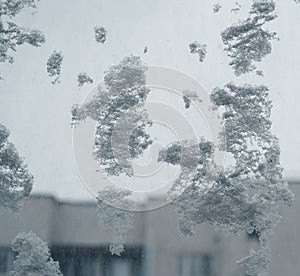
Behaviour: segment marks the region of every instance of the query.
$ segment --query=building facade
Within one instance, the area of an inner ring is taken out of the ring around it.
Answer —
[[[65,276],[133,276],[196,276],[232,276],[245,275],[243,269],[235,262],[248,255],[251,248],[260,248],[255,232],[252,236],[244,233],[237,236],[233,235],[228,236],[216,231],[209,225],[196,225],[194,236],[180,237],[177,228],[177,217],[175,209],[172,205],[165,206],[155,210],[135,213],[134,227],[129,231],[124,253],[120,257],[111,255],[109,251],[109,243],[112,239],[112,233],[101,228],[98,223],[96,202],[61,202],[50,196],[34,195],[26,201],[23,211],[17,217],[0,209],[0,276],[9,275],[15,255],[10,248],[11,242],[19,232],[33,231],[44,241],[48,243],[53,259],[58,260],[62,271]],[[272,242],[273,256],[269,275],[276,276],[291,276],[300,275],[300,222],[299,218],[300,210],[300,204],[297,196],[300,192],[300,184],[291,182],[291,188],[297,197],[294,206],[282,209],[284,218],[277,230]]]

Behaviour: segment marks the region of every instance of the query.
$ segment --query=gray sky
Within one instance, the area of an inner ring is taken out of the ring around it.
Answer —
[[[86,72],[93,77],[95,83],[102,82],[105,71],[110,65],[116,64],[124,57],[130,55],[141,55],[147,64],[159,65],[173,67],[194,77],[210,92],[215,86],[222,86],[230,81],[260,83],[268,84],[273,104],[273,132],[279,137],[282,151],[281,158],[285,170],[284,175],[288,178],[299,178],[300,150],[300,92],[300,56],[298,52],[300,48],[300,5],[296,5],[293,0],[278,0],[278,18],[268,25],[269,29],[278,32],[280,42],[273,41],[273,52],[257,66],[264,71],[264,79],[253,74],[236,78],[228,64],[229,60],[224,52],[220,32],[227,26],[244,18],[251,1],[239,1],[244,9],[237,15],[230,12],[236,1],[187,0],[154,0],[150,1],[134,0],[90,0],[86,1],[74,0],[43,0],[38,3],[38,11],[33,13],[30,9],[18,16],[17,23],[42,30],[46,34],[47,43],[40,48],[21,46],[15,55],[14,65],[1,64],[0,69],[5,79],[0,82],[0,121],[11,130],[10,140],[15,143],[21,154],[25,157],[31,171],[35,175],[34,191],[52,192],[62,198],[85,199],[91,197],[80,179],[76,170],[72,149],[72,131],[70,125],[70,108],[73,103],[81,102],[88,94],[92,87],[87,85],[79,90],[76,81],[77,73]],[[64,58],[60,85],[53,86],[46,72],[46,61],[53,50],[63,51]],[[197,55],[190,55],[188,45],[195,40],[201,43],[207,43],[208,49],[207,59],[203,63],[199,63]],[[93,26],[104,26],[108,32],[105,45],[95,43]],[[220,12],[215,14],[211,10],[217,1],[223,6]],[[144,46],[148,46],[148,53],[143,55]]]

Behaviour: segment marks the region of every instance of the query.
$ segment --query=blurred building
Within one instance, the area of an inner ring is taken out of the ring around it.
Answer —
[[[10,249],[11,242],[20,231],[33,231],[42,239],[47,242],[54,259],[59,261],[62,272],[66,276],[98,275],[111,276],[216,276],[229,276],[246,275],[236,261],[248,255],[250,248],[259,248],[256,235],[241,234],[237,236],[232,235],[228,236],[217,232],[210,225],[202,225],[195,227],[195,234],[190,237],[180,237],[177,228],[177,216],[173,206],[166,206],[149,212],[137,212],[135,216],[134,228],[129,231],[125,251],[121,257],[111,255],[108,249],[109,242],[112,238],[111,232],[102,230],[98,224],[96,203],[61,202],[50,196],[33,195],[27,201],[21,214],[17,217],[0,209],[0,276],[8,275],[15,255]],[[270,275],[275,276],[291,276],[300,275],[300,203],[298,197],[300,193],[300,184],[291,182],[291,188],[296,196],[295,205],[289,208],[283,208],[282,212],[285,218],[278,227],[272,243],[273,253]]]

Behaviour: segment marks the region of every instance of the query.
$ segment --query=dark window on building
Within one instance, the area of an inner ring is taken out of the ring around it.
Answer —
[[[202,276],[211,276],[211,258],[209,255],[203,254],[183,254],[179,256],[178,257],[178,271],[177,275],[180,276],[195,276],[193,275]]]
[[[108,250],[108,246],[91,248],[85,247],[53,247],[51,250],[51,254],[53,259],[59,262],[60,268],[64,276],[96,276],[100,275],[109,276],[125,276],[130,275],[141,276],[142,266],[142,252],[140,248],[127,248],[120,257],[116,256],[112,256]]]
[[[8,250],[6,249],[1,249],[0,247],[0,273],[4,273],[7,272],[8,255]]]
[[[125,255],[124,253],[120,256],[112,256],[108,251],[104,256],[104,267],[103,275],[106,276],[132,276],[130,275],[141,276],[142,274],[142,251],[138,248],[127,248],[125,252]]]
[[[58,261],[60,265],[60,268],[64,276],[84,276],[86,275],[93,276],[99,275],[99,271],[102,264],[101,265],[102,248],[92,248],[70,247],[53,247],[52,250],[52,255],[53,259]]]

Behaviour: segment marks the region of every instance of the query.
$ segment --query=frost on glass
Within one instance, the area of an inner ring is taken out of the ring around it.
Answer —
[[[268,275],[268,268],[271,261],[271,251],[269,247],[265,247],[267,248],[262,248],[257,251],[253,250],[254,249],[250,250],[250,255],[244,258],[237,263],[239,263],[244,267],[247,275],[252,276],[263,276]]]
[[[33,181],[33,177],[27,168],[27,166],[15,147],[12,143],[8,141],[9,133],[8,129],[4,126],[0,124],[0,207],[13,212],[18,212],[23,205],[24,200],[29,196],[32,189]]]
[[[33,30],[17,25],[13,20],[24,8],[29,7],[35,8],[35,0],[6,0],[0,2],[0,62],[6,62],[13,63],[14,59],[10,53],[16,51],[18,46],[26,43],[36,47],[38,47],[45,43],[45,38],[43,34],[38,30]]]
[[[279,161],[280,151],[277,138],[271,132],[271,123],[270,118],[272,105],[268,97],[268,88],[264,86],[243,85],[239,86],[229,83],[223,88],[215,88],[211,95],[212,102],[222,111],[223,129],[220,134],[221,140],[220,145],[214,145],[210,142],[202,139],[199,144],[193,141],[176,142],[160,152],[158,161],[162,161],[175,165],[181,165],[181,173],[168,193],[174,200],[179,216],[179,229],[183,235],[192,235],[194,224],[208,223],[220,230],[235,233],[246,231],[251,234],[255,230],[258,234],[262,248],[258,252],[251,251],[250,255],[240,262],[246,269],[248,275],[262,275],[269,262],[268,251],[270,250],[269,241],[275,227],[279,222],[281,218],[279,211],[281,204],[291,205],[293,201],[293,195],[290,191],[286,182],[282,180],[282,168]],[[235,159],[235,165],[219,167],[214,163],[214,154],[215,146],[219,146],[221,150],[225,151]],[[258,274],[250,274],[259,270]],[[253,264],[252,271],[249,267]]]
[[[263,71],[261,70],[257,70],[256,73],[257,75],[263,77],[264,75]]]
[[[237,14],[240,10],[241,9],[241,5],[237,2],[235,2],[235,8],[232,8],[231,11],[232,12]]]
[[[190,106],[192,102],[193,101],[197,101],[201,102],[201,100],[198,95],[197,92],[189,90],[184,90],[183,93],[183,99],[185,106],[185,107],[187,110]]]
[[[100,191],[97,198],[98,202],[98,214],[99,222],[100,226],[112,232],[113,236],[113,240],[110,246],[110,250],[111,254],[120,256],[124,249],[124,244],[126,241],[127,233],[130,228],[133,228],[134,213],[126,210],[131,209],[135,203],[128,198],[131,194],[130,190],[108,188]],[[114,206],[119,206],[119,208],[113,207]]]
[[[54,51],[48,59],[47,64],[47,71],[49,76],[54,78],[53,79],[52,84],[56,84],[60,83],[61,69],[62,64],[63,60],[63,56],[61,52],[55,51]]]
[[[271,53],[272,49],[271,41],[276,38],[276,33],[263,29],[264,24],[275,19],[277,16],[275,12],[275,3],[271,0],[254,0],[248,18],[225,29],[221,34],[223,42],[225,46],[225,50],[232,61],[228,64],[233,68],[234,72],[237,76],[254,71],[256,67],[255,63],[261,61],[266,56]]]
[[[165,162],[169,164],[176,165],[180,165],[181,169],[181,172],[179,176],[175,181],[169,191],[169,196],[175,200],[178,195],[184,195],[181,193],[188,188],[192,182],[196,181],[199,175],[203,174],[209,170],[211,174],[215,173],[214,166],[208,166],[212,161],[211,157],[214,150],[212,143],[203,139],[202,138],[200,142],[192,140],[185,140],[180,142],[175,142],[163,149],[159,153],[158,162]],[[202,183],[204,184],[203,188],[208,183]],[[189,208],[187,205],[187,209]]]
[[[95,27],[94,30],[95,34],[95,38],[96,42],[101,43],[103,44],[106,40],[107,31],[106,31],[104,27]]]
[[[133,175],[133,170],[130,160],[141,155],[144,151],[152,142],[151,138],[146,132],[145,128],[153,123],[148,118],[146,111],[143,106],[150,91],[145,85],[145,76],[146,66],[143,65],[140,58],[136,56],[130,56],[122,60],[118,65],[112,66],[109,70],[105,72],[105,88],[98,86],[98,93],[92,97],[91,101],[81,106],[75,104],[72,108],[72,116],[73,126],[88,117],[89,117],[97,122],[93,156],[99,163],[100,167],[110,176],[115,175],[125,174],[129,176]]]
[[[86,74],[88,73],[79,73],[77,77],[77,82],[79,87],[81,87],[85,84],[91,84],[93,83],[93,79],[88,75]]]
[[[11,276],[39,276],[43,275],[52,276],[62,276],[62,273],[60,271],[58,262],[53,260],[50,255],[50,251],[48,248],[46,243],[44,242],[35,234],[31,232],[27,233],[19,233],[12,243],[12,249],[17,255],[14,261],[13,265],[13,269],[10,273]]]
[[[215,13],[219,12],[222,7],[219,3],[217,3],[213,5],[213,12]]]
[[[207,51],[207,45],[205,44],[201,44],[195,41],[195,42],[189,44],[190,52],[190,53],[194,54],[198,54],[199,60],[201,62],[203,62],[206,57]]]

